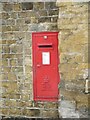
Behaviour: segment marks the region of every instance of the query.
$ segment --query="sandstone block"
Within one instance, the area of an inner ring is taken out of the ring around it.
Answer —
[[[26,73],[30,73],[28,72],[32,71],[32,67],[30,65],[26,65],[28,66],[25,66],[25,69]]]
[[[61,74],[61,79],[64,80],[71,80],[69,81],[74,80],[78,80],[83,79],[83,71],[82,71],[75,69],[71,70],[73,71],[68,71],[68,70],[67,68],[67,72],[63,73],[62,71]]]
[[[32,36],[31,32],[26,32],[26,39],[30,45],[31,43],[31,36],[32,38],[31,34]]]
[[[16,20],[16,26],[18,27],[24,24],[25,24],[25,20],[20,18]]]
[[[21,4],[22,10],[32,10],[33,8],[33,3],[31,2],[24,2]]]
[[[28,94],[23,94],[22,93],[21,98],[23,101],[28,101],[30,98]]]
[[[6,39],[10,40],[14,40],[12,39],[16,40],[14,39],[15,35],[13,32],[9,32],[7,33],[2,33],[2,39],[4,40],[8,40]]]
[[[30,24],[31,22],[31,17],[30,19],[29,17],[25,19],[25,24]]]
[[[24,108],[26,105],[28,101],[27,102],[25,101],[19,101],[18,105],[20,105],[18,106]]]
[[[13,82],[12,84],[11,82],[8,84],[7,93],[11,95],[12,93],[12,97],[16,92],[17,88],[17,82]]]
[[[13,104],[16,108],[18,106],[18,102],[15,100],[5,100],[5,105],[9,107],[11,107],[9,106],[13,107]]]
[[[20,115],[22,114],[22,111],[19,107],[18,109],[14,108],[10,108],[9,111],[9,115],[14,115],[15,116],[16,115],[17,117],[17,114]],[[14,110],[13,111],[13,109],[14,109]]]
[[[4,73],[10,72],[11,70],[11,68],[9,67],[3,67],[2,70]]]
[[[70,64],[68,63],[64,64],[66,63],[63,64],[62,62],[59,66],[60,71],[64,73],[64,72],[71,71],[73,70],[71,69],[77,69],[78,65],[79,64],[75,64],[71,63]]]
[[[20,101],[18,102],[18,106],[23,108],[26,107],[33,107],[33,101],[29,101],[29,99],[26,103],[26,101]]]
[[[3,9],[3,5],[4,4],[0,3],[0,11],[4,10]]]
[[[53,16],[56,15],[54,16],[58,15],[58,9],[54,10],[49,10],[48,13],[50,16]]]
[[[7,75],[5,74],[1,74],[0,77],[1,75],[1,80],[4,80],[2,81],[7,80]]]
[[[71,30],[79,29],[80,30],[81,29],[82,31],[82,25],[84,30],[86,28],[87,30],[87,24],[81,24],[75,23],[77,24],[73,23],[75,24],[69,23],[71,21],[68,21],[68,24],[62,24],[63,21],[60,22],[58,19],[58,26],[59,30],[63,29],[64,30],[68,30],[73,29]]]
[[[5,42],[5,39],[3,44],[7,43],[5,44],[9,45],[17,43],[16,42],[16,40],[6,40]]]
[[[33,3],[33,9],[36,10],[40,10],[44,9],[44,3],[42,2],[37,2]]]
[[[23,67],[21,66],[22,67],[18,67],[16,71],[19,72],[23,72]]]
[[[17,48],[16,44],[11,44],[10,47],[10,53],[17,53]]]
[[[11,73],[11,72],[7,74],[8,76],[8,80],[12,81],[17,80],[16,74],[15,73]]]
[[[21,66],[17,67],[12,67],[11,70],[13,72],[23,72],[23,67]]]
[[[24,12],[19,12],[18,15],[19,18],[26,18],[27,17],[27,13],[23,11]]]
[[[17,3],[16,2],[13,6],[13,10],[16,11],[21,11],[21,4]]]
[[[78,94],[76,97],[76,101],[82,103],[83,105],[85,102],[88,107],[88,95],[83,93],[82,94]]]
[[[23,61],[20,57],[20,59],[17,59],[17,65],[19,66],[23,66]]]
[[[10,15],[7,13],[2,13],[2,19],[6,19],[10,18]]]
[[[3,64],[2,63],[2,60],[0,60],[0,68]]]
[[[6,25],[11,25],[9,26],[15,25],[15,20],[14,19],[10,19],[6,21]]]
[[[80,93],[85,91],[85,81],[84,80],[80,81],[81,80],[74,80],[76,81],[71,81],[69,82],[65,81],[65,89],[69,91],[75,91],[80,92]]]
[[[39,18],[38,22],[40,23],[47,22],[51,22],[51,18],[49,17],[43,17]]]
[[[38,23],[38,19],[34,17],[31,17],[31,24],[34,23]]]
[[[53,111],[49,110],[42,110],[41,113],[42,117],[51,118],[58,118],[59,116],[58,110],[51,110]]]
[[[28,18],[32,17],[39,18],[38,12],[34,11],[27,11],[26,13]]]
[[[6,44],[6,40],[1,40],[3,41],[0,40],[1,43],[0,44]]]
[[[77,92],[73,91],[69,91],[62,88],[61,87],[60,92],[64,100],[75,101],[75,97],[77,94]]]
[[[13,9],[13,5],[12,4],[4,3],[3,6],[3,10],[6,11],[12,11]]]
[[[52,22],[56,23],[58,19],[58,15],[57,17],[53,17],[51,18],[51,22]]]
[[[22,44],[22,40],[25,40],[25,32],[16,32],[15,35],[15,39],[16,39],[18,44]]]
[[[10,15],[11,18],[13,19],[17,19],[18,17],[18,13],[16,12],[12,12]]]
[[[0,21],[2,18],[2,13],[0,13]]]
[[[71,55],[67,54],[65,54],[61,53],[60,58],[60,63],[79,63],[83,62],[83,56],[79,53],[75,55],[75,53],[73,56],[73,52]]]
[[[8,59],[3,59],[2,61],[2,65],[5,67],[8,66]]]
[[[13,54],[4,54],[3,53],[2,58],[15,58],[17,56]]]
[[[10,66],[17,66],[16,59],[11,59],[10,62]]]
[[[34,107],[40,108],[51,109],[58,109],[58,103],[56,102],[34,102]]]
[[[31,53],[31,49],[27,49],[29,48],[25,49],[25,55],[28,56],[29,55],[30,57]],[[29,59],[30,59],[30,58],[29,57]],[[30,62],[31,64],[31,61]]]
[[[26,31],[24,32],[28,31],[28,25],[23,25],[21,26],[20,27],[20,31]]]
[[[9,82],[7,82],[3,81],[2,83],[2,87],[5,87],[7,89],[9,86]],[[4,93],[3,92],[3,94],[4,94]]]
[[[88,108],[88,98],[86,98],[86,102],[80,102],[82,101],[78,102],[77,103],[77,109],[83,108],[81,109]]]
[[[19,31],[20,30],[20,26],[16,25],[13,25],[11,30],[14,31]]]
[[[48,9],[57,9],[56,4],[55,2],[45,2],[45,8]]]
[[[10,49],[8,45],[3,45],[2,48],[3,53],[10,53]]]
[[[38,14],[41,16],[47,16],[47,10],[42,10],[38,11]]]
[[[16,108],[12,109],[14,108],[10,108],[9,111],[9,115],[17,115],[18,113],[17,109]],[[20,110],[19,113],[21,112]],[[18,110],[19,110],[19,109],[18,108]]]
[[[59,7],[63,7],[72,5],[72,4],[71,0],[70,2],[61,2],[58,0],[57,1],[56,5]]]
[[[28,65],[26,67],[30,66],[31,62],[30,57],[26,57],[25,60],[25,65]]]
[[[14,94],[13,94],[9,97],[12,99],[16,99],[20,100],[21,96],[18,89],[17,89]]]
[[[7,108],[2,108],[2,112],[0,112],[4,115],[9,115],[8,110]]]
[[[39,117],[40,115],[40,110],[38,109],[23,109],[22,111],[22,115],[31,116],[31,117],[34,116],[35,118],[35,116]]]
[[[21,54],[17,54],[14,56],[18,59],[23,59],[23,55]]]

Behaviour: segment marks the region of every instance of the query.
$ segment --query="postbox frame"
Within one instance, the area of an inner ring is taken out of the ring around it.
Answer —
[[[34,100],[37,101],[57,101],[59,96],[59,89],[57,92],[57,97],[52,96],[51,98],[51,96],[46,98],[43,96],[40,98],[37,97],[37,88],[36,83],[37,85],[36,76],[36,72],[35,61],[36,63],[35,59],[36,55],[35,54],[36,47],[34,43],[35,41],[35,36],[37,36],[37,37],[41,35],[42,36],[49,36],[47,35],[51,36],[49,35],[53,36],[57,36],[57,40],[56,38],[57,42],[57,46],[58,44],[58,32],[33,32],[32,35],[32,54],[33,68],[33,92]],[[59,72],[58,66],[59,62],[59,58],[58,54],[59,56],[58,51],[58,45],[56,49],[57,49],[57,64],[56,62],[57,66],[57,72],[56,70],[57,74],[57,79],[59,79],[55,82],[57,82],[57,88],[60,81]],[[52,47],[48,49],[55,49],[53,47],[55,46]],[[39,48],[38,48],[38,50],[43,50]],[[44,66],[50,66],[48,64]],[[51,43],[50,43],[49,46],[53,44]],[[40,45],[42,44],[37,44]]]

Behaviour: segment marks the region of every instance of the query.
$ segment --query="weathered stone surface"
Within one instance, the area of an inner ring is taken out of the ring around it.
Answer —
[[[9,40],[13,40],[15,36],[14,37],[14,33],[10,32],[8,33],[2,33],[2,39],[4,40],[8,39]]]
[[[6,19],[10,18],[10,15],[8,13],[4,13],[3,11],[2,15],[2,19]]]
[[[49,109],[53,109],[51,108],[55,109],[58,109],[58,102],[35,102],[34,105],[34,107],[42,108]]]
[[[46,2],[45,4],[45,8],[48,9],[53,9],[57,8],[56,5],[56,3],[54,2]]]
[[[18,17],[18,13],[16,12],[11,12],[9,15],[12,17],[10,18],[17,19]]]
[[[41,16],[47,16],[47,10],[42,10],[38,11],[38,14]]]
[[[4,32],[11,31],[11,27],[9,26],[2,26],[2,32]]]
[[[22,5],[22,10],[32,10],[33,8],[33,3],[31,2],[23,2]]]
[[[34,10],[40,10],[44,9],[44,2],[37,2],[33,3]]]
[[[22,2],[20,1],[16,2],[12,2],[12,0],[9,2],[5,2],[3,5],[3,10],[0,16],[2,20],[2,27],[1,32],[2,32],[0,44],[0,53],[2,53],[2,58],[0,55],[0,63],[1,67],[0,72],[2,72],[0,76],[0,81],[2,81],[2,99],[4,99],[4,102],[2,112],[3,116],[16,116],[37,117],[45,117],[46,119],[47,115],[51,118],[52,117],[57,118],[58,116],[58,109],[57,111],[58,104],[57,102],[51,103],[51,102],[34,103],[33,96],[33,88],[32,59],[32,32],[39,31],[52,31],[57,30],[57,24],[58,10],[56,6],[55,7],[55,2],[49,3],[48,1],[47,3],[41,2]]]
[[[20,29],[20,27],[16,25],[13,25],[11,30],[14,31],[19,31]]]
[[[48,13],[50,16],[58,15],[58,9],[56,10],[49,10]]]
[[[2,52],[5,53],[10,53],[10,49],[8,45],[6,46],[2,46]]]
[[[11,26],[14,25],[15,25],[15,20],[14,19],[10,19],[6,21],[6,24]]]
[[[34,110],[36,109],[23,109],[22,112],[23,116],[24,115],[30,116],[39,117],[40,113],[40,110],[38,109]]]
[[[60,101],[60,106],[59,110],[60,108],[61,117],[64,118],[79,118],[79,114],[78,111],[75,110],[75,107],[76,105],[74,101],[73,101],[64,100]]]
[[[47,22],[51,22],[51,18],[49,17],[43,17],[39,18],[38,22],[40,23]]]
[[[21,11],[21,4],[19,4],[15,3],[13,6],[13,10],[16,11]]]
[[[27,11],[27,13],[26,11],[27,17],[31,18],[30,17],[40,18],[39,17],[38,11]]]
[[[42,117],[51,118],[59,118],[58,113],[58,111],[56,110],[46,110],[42,111]]]
[[[25,12],[19,12],[18,15],[19,18],[26,18],[27,17],[27,13]]]
[[[8,66],[8,59],[3,59],[2,63],[4,66]]]
[[[61,103],[61,109],[60,107],[61,112],[61,116],[64,118],[79,118],[82,116],[86,117],[87,119],[87,115],[85,115],[88,111],[88,96],[86,93],[85,95],[86,81],[88,78],[88,53],[87,55],[88,47],[88,5],[87,3],[61,2],[57,2],[57,6],[59,7],[59,17],[58,21],[59,37],[59,45],[60,59],[60,63],[61,63],[59,67],[61,79],[60,90],[62,102]],[[66,100],[70,101],[75,102],[75,106],[73,106],[73,111],[70,107],[70,109],[67,108],[71,105],[66,102],[64,107],[62,107],[63,103],[63,99]],[[68,113],[72,113],[72,115],[70,114]],[[82,111],[80,110],[81,108],[82,110]],[[65,106],[66,108],[64,108]],[[75,111],[76,110],[78,111]]]
[[[13,9],[13,5],[12,4],[4,3],[3,4],[3,11],[12,11]]]

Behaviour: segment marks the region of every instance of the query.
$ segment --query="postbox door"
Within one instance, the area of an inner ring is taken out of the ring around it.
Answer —
[[[55,37],[51,35],[50,35],[46,41],[43,38],[43,34],[41,37],[37,36],[34,37],[33,43],[33,47],[34,51],[33,49],[34,61],[33,60],[34,64],[34,100],[57,100],[58,98],[58,41],[56,35]]]

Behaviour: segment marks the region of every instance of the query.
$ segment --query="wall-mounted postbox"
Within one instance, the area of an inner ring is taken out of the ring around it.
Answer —
[[[32,54],[33,58],[33,82],[34,100],[37,101],[57,101],[58,99],[58,94],[59,94],[58,90],[59,76],[58,65],[59,61],[58,50],[58,32],[35,32],[33,33],[32,34],[32,48],[33,56]]]

